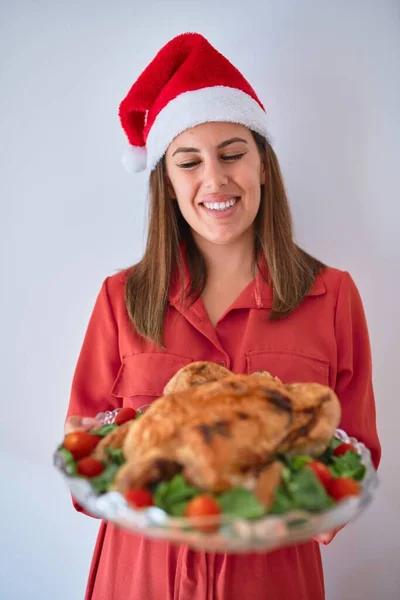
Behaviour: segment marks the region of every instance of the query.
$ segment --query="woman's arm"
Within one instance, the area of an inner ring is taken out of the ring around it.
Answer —
[[[342,278],[339,291],[335,319],[335,327],[337,347],[337,375],[335,389],[341,403],[342,415],[340,426],[349,436],[354,436],[366,446],[371,452],[371,458],[376,469],[379,465],[381,454],[381,447],[377,432],[375,403],[372,380],[372,365],[369,335],[362,301],[357,288],[349,273],[344,272]],[[314,539],[325,545],[331,542],[340,529],[319,536]]]
[[[65,431],[86,426],[80,419],[82,417],[93,418],[99,413],[120,407],[118,399],[110,394],[113,385],[121,365],[118,342],[118,330],[116,321],[109,298],[108,287],[108,280],[106,279],[103,284],[95,304],[88,326],[75,370],[65,425]],[[73,500],[75,508],[79,511],[84,512],[80,506]]]
[[[372,379],[372,365],[369,335],[362,302],[360,295],[356,286],[350,275],[345,272],[342,277],[338,298],[335,320],[335,326],[337,346],[337,376],[335,390],[341,403],[342,415],[340,426],[349,435],[355,437],[369,448],[374,466],[378,467],[381,455],[381,447],[377,432],[375,403]]]

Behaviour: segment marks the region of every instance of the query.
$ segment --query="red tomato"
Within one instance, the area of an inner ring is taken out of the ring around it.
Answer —
[[[137,413],[136,412],[133,408],[129,407],[124,407],[118,412],[114,421],[116,425],[121,425],[127,421],[135,419]]]
[[[88,455],[92,452],[99,442],[101,438],[97,436],[84,431],[76,431],[66,435],[64,439],[63,447],[71,453],[75,460],[82,458]]]
[[[90,456],[86,456],[78,461],[77,465],[77,469],[78,473],[84,476],[89,477],[93,477],[99,475],[104,469],[102,462]]]
[[[153,499],[150,491],[144,488],[132,488],[125,493],[124,496],[128,503],[130,504],[135,508],[139,509],[148,507],[153,505]]]
[[[185,515],[188,517],[203,517],[218,516],[222,513],[219,505],[213,497],[206,494],[204,494],[192,499],[188,504],[186,508]],[[219,523],[201,524],[194,524],[193,527],[199,531],[206,533],[211,533],[216,531],[219,527]]]
[[[329,485],[328,493],[336,502],[347,497],[360,494],[360,484],[356,481],[350,478],[342,477],[334,478]]]
[[[307,467],[311,468],[314,473],[323,486],[327,489],[333,477],[327,465],[319,461],[312,461],[307,464]]]
[[[353,445],[349,443],[342,443],[338,446],[337,446],[333,452],[334,456],[341,456],[348,452],[349,451],[356,451]]]

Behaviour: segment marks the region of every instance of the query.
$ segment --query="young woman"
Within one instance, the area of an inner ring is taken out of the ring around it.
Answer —
[[[296,245],[293,239],[290,212],[277,158],[267,139],[265,110],[250,85],[236,69],[199,34],[184,34],[171,41],[161,50],[132,87],[120,107],[121,122],[129,140],[133,168],[150,170],[150,214],[147,244],[143,259],[134,267],[105,280],[95,305],[74,376],[66,430],[88,426],[81,419],[123,406],[143,407],[160,395],[166,383],[181,366],[197,360],[215,361],[240,374],[266,369],[284,381],[314,381],[333,387],[342,403],[342,428],[365,443],[370,449],[376,467],[380,460],[380,444],[377,436],[368,333],[360,296],[350,274],[325,266]],[[137,536],[102,522],[91,567],[86,598],[93,600],[201,600],[222,599],[318,600],[324,598],[323,574],[318,540],[263,554],[235,555],[209,554]]]

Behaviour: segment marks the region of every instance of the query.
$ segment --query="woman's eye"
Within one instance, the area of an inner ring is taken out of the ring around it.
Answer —
[[[225,161],[233,161],[238,160],[243,157],[245,153],[239,153],[241,154],[223,156],[222,159]]]
[[[240,159],[244,156],[245,153],[241,153],[239,154],[222,156],[221,159],[226,162],[233,162]],[[201,161],[191,161],[179,164],[179,168],[186,169],[191,169],[195,167],[200,164]]]
[[[179,165],[179,167],[185,169],[189,169],[194,167],[200,163],[197,161],[193,161],[191,162],[183,163]]]

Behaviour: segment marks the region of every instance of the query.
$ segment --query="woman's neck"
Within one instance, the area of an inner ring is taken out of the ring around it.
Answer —
[[[221,279],[231,279],[231,278],[251,280],[255,276],[254,267],[254,242],[253,233],[250,229],[247,233],[231,244],[216,244],[202,238],[195,236],[195,242],[199,249],[205,261],[207,272],[207,280]]]

